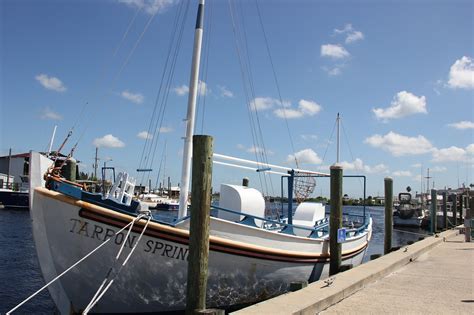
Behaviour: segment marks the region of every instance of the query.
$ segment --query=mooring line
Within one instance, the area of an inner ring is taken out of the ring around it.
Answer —
[[[109,242],[112,238],[109,238],[78,261],[64,271],[46,284],[19,304],[6,313],[6,315],[9,315],[38,294],[50,285],[56,281],[91,255],[103,246]],[[135,222],[146,216],[145,214],[141,214],[138,216],[124,227],[120,230],[113,235],[116,236]]]

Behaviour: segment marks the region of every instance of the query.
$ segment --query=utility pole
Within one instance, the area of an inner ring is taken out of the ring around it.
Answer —
[[[94,168],[94,179],[97,180],[97,174],[98,162],[100,159],[98,157],[98,148],[97,146],[95,151]]]

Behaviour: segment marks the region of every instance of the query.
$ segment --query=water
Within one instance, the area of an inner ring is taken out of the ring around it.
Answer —
[[[24,299],[44,285],[37,258],[31,228],[31,221],[28,211],[22,211],[3,209],[0,214],[0,314],[4,313],[23,301]],[[365,211],[373,217],[373,234],[364,261],[368,261],[371,254],[382,254],[384,245],[384,207],[367,207]],[[18,314],[32,313],[37,314],[49,314],[55,312],[55,307],[47,289],[20,308]],[[400,232],[395,230],[393,234],[393,246],[405,245],[409,241],[417,241],[420,235],[411,233]],[[160,218],[170,220],[177,212],[155,212]],[[351,212],[355,214],[362,214],[362,207],[344,207],[344,212]],[[410,231],[416,233],[424,233],[424,231],[416,229]]]

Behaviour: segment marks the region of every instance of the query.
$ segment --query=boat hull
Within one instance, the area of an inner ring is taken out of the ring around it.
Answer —
[[[124,233],[113,236],[122,227],[126,225],[126,215],[113,216],[105,209],[52,192],[39,188],[34,195],[34,209],[33,222],[34,228],[47,242],[49,246],[40,246],[46,253],[40,261],[41,267],[48,269],[44,279],[48,281],[83,257],[110,237],[110,242],[62,278],[50,291],[61,312],[81,312],[89,302],[110,268],[121,244],[125,243],[123,256],[129,253],[142,228],[135,230],[126,241]],[[128,264],[122,271],[108,291],[92,311],[96,312],[109,313],[164,312],[184,309],[186,292],[188,244],[188,235],[186,230],[154,223],[145,233]],[[266,253],[253,252],[248,249],[229,248],[215,236],[210,245],[207,297],[207,307],[220,307],[257,302],[288,291],[290,282],[307,280],[312,281],[327,276],[329,268],[327,255],[323,254],[312,257],[294,257],[283,251],[283,255],[277,255],[274,248]],[[349,254],[343,255],[343,263],[357,265],[361,263],[367,246],[368,233],[345,249]],[[225,222],[218,222],[213,225],[218,227],[216,231],[211,230],[211,234],[224,236],[218,230]],[[321,252],[327,242],[314,242],[313,246],[320,247]],[[42,266],[49,261],[53,266]],[[276,238],[284,236],[273,233]],[[258,233],[250,228],[251,233]],[[311,246],[309,242],[303,246]]]

